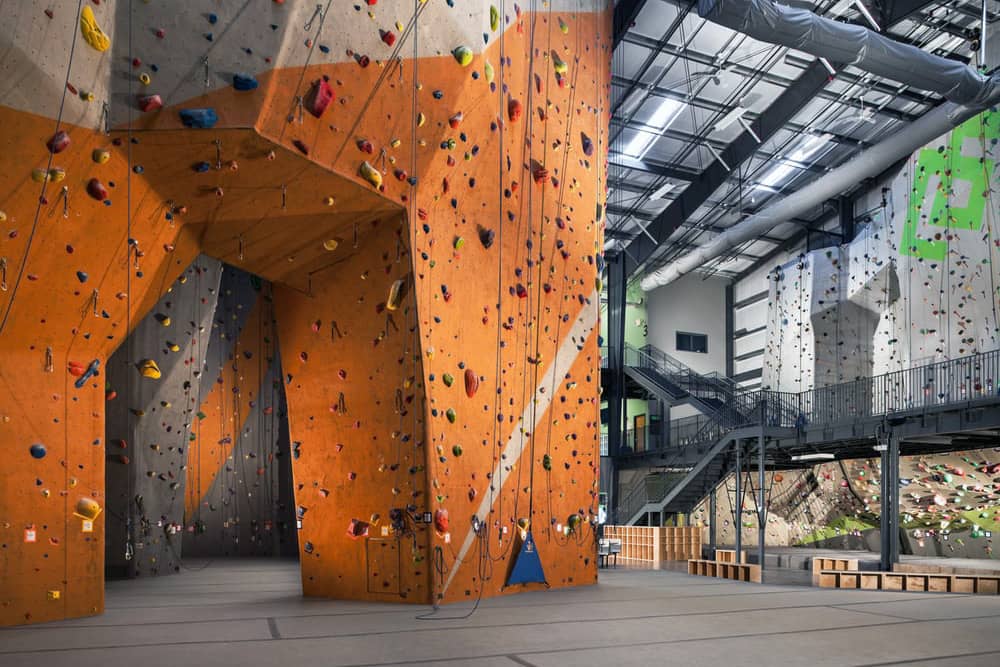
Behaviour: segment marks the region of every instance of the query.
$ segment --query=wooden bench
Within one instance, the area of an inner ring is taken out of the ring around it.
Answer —
[[[759,565],[718,561],[691,559],[688,563],[688,574],[693,575],[721,578],[744,582],[761,583],[761,570]]]
[[[813,557],[811,562],[812,568],[812,582],[813,586],[820,586],[820,572],[825,571],[835,570],[838,571],[859,571],[859,559]]]
[[[717,562],[736,563],[736,551],[728,549],[715,549],[715,558]],[[739,563],[747,563],[747,554],[746,550],[741,550]]]
[[[615,569],[617,566],[617,558],[622,549],[622,543],[621,539],[613,538],[603,538],[599,540],[598,548],[599,568],[603,562],[603,567],[607,567],[609,559],[613,560]]]
[[[824,569],[819,571],[818,587],[875,590],[956,593],[995,595],[1000,594],[1000,575],[987,576],[983,575],[948,574],[929,572],[922,573],[906,572],[872,572],[852,570]]]

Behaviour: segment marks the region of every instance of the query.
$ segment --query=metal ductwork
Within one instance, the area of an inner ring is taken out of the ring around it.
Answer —
[[[956,101],[943,104],[829,173],[726,230],[709,243],[646,275],[641,282],[642,289],[648,291],[667,284],[721,256],[727,251],[756,238],[777,226],[848,190],[864,179],[877,176],[901,159],[1000,100],[1000,87],[995,79],[983,77],[970,68],[888,40],[865,29],[827,20],[805,11],[778,6],[766,0],[699,0],[699,12],[705,17],[764,41],[776,42],[838,62],[849,61],[875,74],[899,80],[920,77],[920,81],[903,81],[924,89],[932,89]],[[919,60],[910,60],[910,51],[919,54]],[[816,44],[829,44],[829,50],[821,50]],[[910,64],[903,71],[902,59]],[[797,29],[792,35],[787,23]],[[952,72],[950,81],[944,72]]]
[[[698,13],[703,18],[761,41],[790,47],[836,63],[847,63],[873,74],[921,89],[932,91],[957,104],[984,105],[994,94],[997,83],[992,79],[961,63],[932,55],[916,47],[901,43],[861,26],[839,22],[819,16],[807,10],[780,5],[770,0],[698,0]]]

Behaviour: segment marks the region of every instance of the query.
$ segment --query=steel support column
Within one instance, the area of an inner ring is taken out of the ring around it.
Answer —
[[[715,560],[715,552],[717,545],[716,520],[717,510],[717,491],[718,485],[712,487],[709,499],[709,559]]]
[[[734,526],[735,532],[735,559],[737,563],[741,562],[742,538],[742,457],[743,441],[738,439],[736,442],[736,474],[735,493],[736,497],[734,502],[735,514]]]
[[[618,516],[618,505],[620,501],[618,474],[618,458],[621,453],[623,440],[624,374],[624,343],[627,282],[623,254],[619,254],[606,256],[606,269],[608,301],[608,339],[605,343],[608,350],[608,386],[603,388],[608,404],[608,451],[611,468],[611,483],[607,486],[609,493],[608,504],[611,522],[616,523],[622,518]]]
[[[881,535],[880,566],[881,571],[891,571],[899,559],[899,436],[891,429],[887,438],[881,442],[881,510],[880,531]]]
[[[763,573],[765,565],[765,533],[767,514],[765,491],[765,461],[766,441],[764,435],[764,423],[762,418],[761,432],[758,437],[758,497],[757,508],[758,530],[758,563]]]

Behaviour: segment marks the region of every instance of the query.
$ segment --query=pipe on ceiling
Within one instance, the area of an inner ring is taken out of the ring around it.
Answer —
[[[835,62],[850,64],[870,73],[924,90],[932,91],[957,104],[984,105],[994,94],[998,82],[962,63],[932,55],[916,47],[902,43],[861,26],[834,21],[807,10],[780,5],[770,0],[698,0],[698,13],[702,18],[762,41],[792,48]]]
[[[644,276],[640,285],[645,292],[667,284],[721,256],[729,249],[755,239],[773,228],[850,189],[864,179],[877,176],[899,160],[977,114],[1000,98],[1000,89],[993,78],[978,91],[969,91],[964,84],[950,86],[948,90],[963,89],[963,98],[973,100],[965,104],[946,102],[877,144],[862,152],[846,163],[728,229],[707,244]],[[775,6],[767,0],[700,0],[699,12],[715,21],[720,5],[738,5],[747,9]],[[951,71],[956,63],[920,52],[931,62],[914,63],[914,71],[923,74],[937,64]],[[822,32],[826,40],[835,28],[842,28],[848,32],[842,39],[848,40],[859,30],[866,29],[821,19],[824,23]],[[818,53],[797,42],[793,47],[841,62],[845,60],[840,46],[828,53]],[[868,61],[878,59],[877,51],[868,55],[864,65],[870,71],[886,72],[888,68],[870,66]],[[772,33],[754,38],[775,41]],[[781,7],[782,12],[808,13]],[[757,23],[756,19],[746,18],[747,22]]]

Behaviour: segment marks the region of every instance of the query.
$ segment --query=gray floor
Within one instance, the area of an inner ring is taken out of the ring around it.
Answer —
[[[0,665],[176,667],[251,665],[462,665],[492,667],[579,665],[647,666],[658,665],[923,665],[1000,666],[1000,597],[832,590],[793,586],[743,584],[691,576],[678,572],[626,568],[602,570],[600,585],[486,600],[470,618],[456,621],[471,605],[444,607],[438,620],[418,620],[425,607],[301,599],[296,563],[276,561],[212,561],[207,568],[157,579],[109,583],[104,616],[0,631]]]

